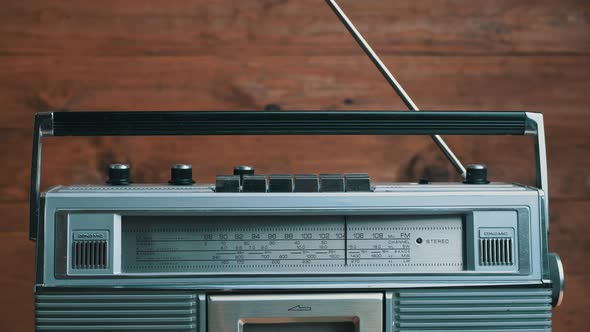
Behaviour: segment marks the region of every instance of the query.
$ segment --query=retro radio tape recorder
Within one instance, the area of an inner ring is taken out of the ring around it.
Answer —
[[[278,331],[298,332],[521,331],[551,331],[551,308],[562,300],[564,275],[558,255],[548,252],[548,199],[544,128],[542,114],[518,112],[311,112],[66,112],[38,113],[35,119],[31,188],[30,237],[36,241],[35,326],[37,331],[130,331],[255,332]],[[106,185],[63,185],[40,193],[41,138],[56,136],[229,135],[293,135],[430,135],[464,178],[463,183],[412,183],[372,184],[367,174],[256,174],[252,167],[238,166],[232,174],[218,176],[215,184],[194,183],[191,165],[173,165],[169,184],[133,184],[129,164],[112,164],[109,169],[109,179]],[[536,186],[488,182],[485,165],[463,166],[439,135],[535,135]],[[417,111],[416,106],[334,1],[327,1],[331,7],[410,109]]]

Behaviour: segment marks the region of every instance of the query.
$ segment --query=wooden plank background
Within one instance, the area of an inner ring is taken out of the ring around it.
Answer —
[[[322,0],[207,1],[203,0],[124,0],[76,1],[5,0],[0,10],[0,210],[0,250],[3,262],[0,331],[31,331],[33,322],[32,296],[34,249],[26,234],[32,120],[34,112],[60,109],[83,110],[262,110],[266,108],[352,110],[405,109]],[[550,249],[562,255],[568,280],[565,303],[554,311],[555,331],[585,331],[590,321],[590,295],[588,258],[590,247],[590,159],[590,111],[590,2],[586,0],[446,0],[362,1],[344,0],[340,3],[422,109],[445,110],[524,110],[545,112],[550,174],[551,219]],[[253,163],[261,173],[366,171],[379,181],[409,181],[425,176],[435,180],[459,180],[427,137],[249,137],[237,139],[228,137],[51,139],[45,144],[44,186],[77,183],[101,183],[106,165],[115,161],[132,162],[137,182],[165,182],[170,163],[192,162],[198,182],[211,182],[216,174],[227,173],[235,163]],[[487,162],[493,180],[531,183],[532,179],[532,140],[509,137],[448,137],[448,141],[464,162]]]

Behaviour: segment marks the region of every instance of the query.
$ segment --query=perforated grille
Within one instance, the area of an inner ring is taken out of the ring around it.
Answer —
[[[35,314],[36,331],[114,331],[118,332],[157,331],[170,331],[197,332],[197,295],[193,294],[176,292],[115,292],[93,293],[81,292],[77,293],[63,292],[62,293],[36,294]]]
[[[480,265],[487,266],[514,265],[513,248],[513,238],[485,238],[480,240]]]
[[[108,268],[108,242],[105,240],[94,240],[92,241],[74,241],[72,245],[72,269],[104,269]]]
[[[433,331],[442,332],[467,331],[478,332],[503,331],[551,332],[551,290],[538,288],[521,289],[511,288],[498,288],[494,289],[458,289],[404,290],[394,294],[394,303],[393,332]]]

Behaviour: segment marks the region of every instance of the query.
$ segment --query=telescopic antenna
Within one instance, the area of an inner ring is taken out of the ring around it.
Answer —
[[[336,2],[335,0],[325,0],[342,23],[347,29],[362,49],[381,73],[386,80],[396,92],[408,108],[412,111],[420,111],[416,105],[405,91],[399,82],[398,82],[378,56],[356,28]],[[431,137],[446,157],[462,177],[466,179],[466,169],[442,138],[440,135],[432,135]]]

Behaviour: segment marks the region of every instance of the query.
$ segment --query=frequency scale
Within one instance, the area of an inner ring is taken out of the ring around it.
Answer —
[[[122,273],[158,272],[217,273],[255,273],[267,272],[288,274],[365,272],[369,273],[412,272],[429,272],[458,271],[463,270],[462,221],[460,216],[438,217],[329,217],[309,217],[302,221],[296,217],[247,217],[233,218],[221,217],[197,218],[179,217],[175,218],[137,217],[124,223],[122,231],[123,255]]]

